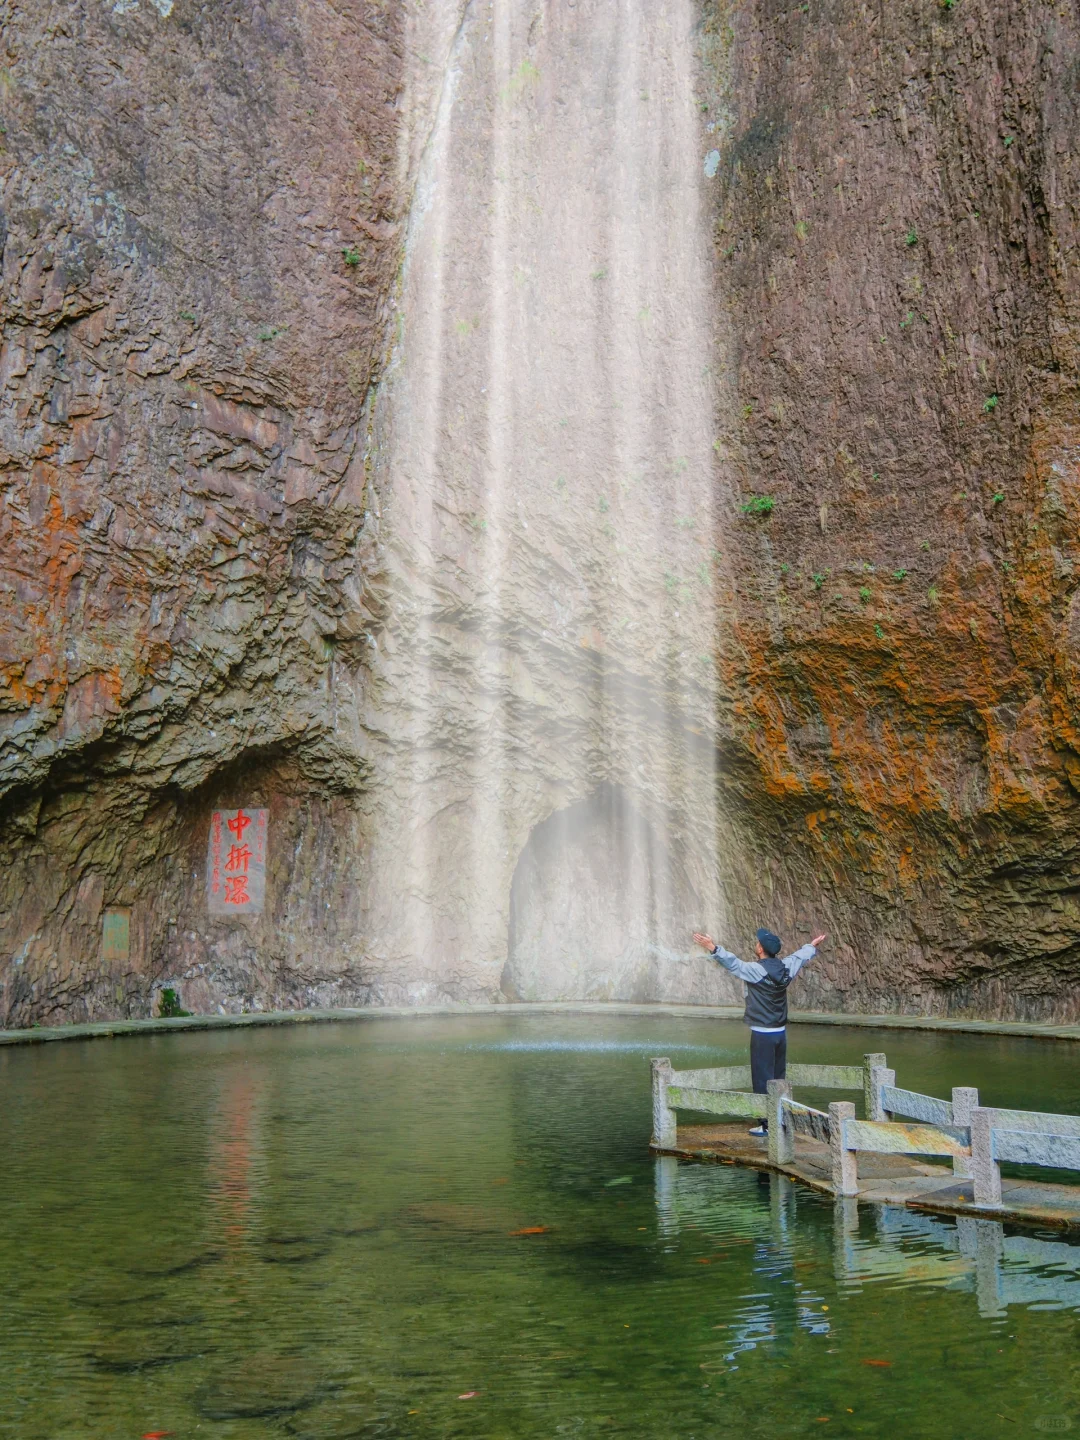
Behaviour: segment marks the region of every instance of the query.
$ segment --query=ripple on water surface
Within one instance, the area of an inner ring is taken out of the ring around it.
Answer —
[[[745,1055],[745,1033],[728,1021],[480,1017],[456,1022],[402,1021],[29,1048],[1,1053],[5,1284],[0,1305],[0,1434],[25,1440],[152,1434],[345,1440],[349,1437],[747,1436],[825,1434],[955,1436],[1062,1431],[1077,1415],[1080,1249],[1056,1237],[833,1202],[769,1175],[648,1157],[649,1054],[665,1053],[684,1065],[728,1063]],[[1080,1083],[1068,1048],[1040,1051],[1028,1042],[804,1030],[792,1032],[794,1058],[856,1062],[864,1049],[885,1049],[911,1085],[944,1094],[952,1083],[981,1084],[992,1102],[1080,1110]]]

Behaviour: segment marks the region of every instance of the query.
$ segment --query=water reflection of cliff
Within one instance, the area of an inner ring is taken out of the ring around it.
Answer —
[[[836,1281],[849,1290],[880,1283],[891,1287],[942,1287],[974,1294],[981,1317],[1003,1316],[1010,1306],[1080,1310],[1080,1244],[1028,1234],[1010,1234],[999,1221],[958,1218],[955,1222],[888,1205],[858,1205],[855,1200],[833,1200],[833,1264]],[[801,1189],[784,1176],[760,1173],[756,1203],[748,1199],[733,1203],[729,1194],[718,1192],[707,1167],[681,1165],[671,1156],[656,1159],[656,1201],[660,1233],[673,1241],[684,1228],[697,1228],[755,1245],[754,1273],[764,1282],[785,1276],[795,1283],[794,1306],[784,1321],[777,1317],[771,1294],[748,1295],[731,1354],[777,1338],[792,1322],[815,1333],[830,1334],[830,1322],[812,1289],[801,1281],[799,1198],[819,1216],[826,1201]]]

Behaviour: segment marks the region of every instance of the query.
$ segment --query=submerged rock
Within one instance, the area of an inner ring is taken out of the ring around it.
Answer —
[[[221,1421],[237,1419],[266,1419],[293,1414],[310,1408],[325,1396],[326,1388],[313,1373],[310,1361],[293,1356],[256,1356],[241,1358],[210,1376],[195,1392],[194,1402],[197,1413],[206,1419]]]

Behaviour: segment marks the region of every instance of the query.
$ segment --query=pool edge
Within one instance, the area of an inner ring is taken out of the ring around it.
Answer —
[[[444,1005],[405,1007],[363,1007],[107,1021],[0,1031],[0,1045],[39,1044],[66,1040],[107,1039],[141,1035],[255,1026],[331,1023],[356,1020],[441,1018],[519,1014],[565,1014],[662,1015],[678,1018],[741,1019],[742,1007],[651,1003],[566,1001],[562,1002],[513,1002],[469,1005]],[[791,1023],[890,1029],[918,1029],[1059,1040],[1080,1040],[1080,1026],[903,1015],[877,1015],[792,1011]]]

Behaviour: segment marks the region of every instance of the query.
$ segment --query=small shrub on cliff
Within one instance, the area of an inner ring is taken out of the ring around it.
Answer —
[[[918,244],[918,236],[917,231],[913,228],[908,230],[905,236],[905,242],[907,246],[912,247]]]
[[[902,582],[906,578],[908,571],[902,567],[893,572],[893,576],[892,578],[898,582]]]
[[[858,595],[861,603],[868,604],[872,597],[872,593],[869,587],[864,586],[859,589]]]
[[[361,255],[358,249],[352,246],[343,248],[342,254],[345,265],[352,268],[359,266],[361,259]]]
[[[1003,492],[996,492],[992,498],[992,502],[995,506],[1003,503],[1005,496]]]
[[[163,1018],[178,1018],[190,1016],[192,1012],[187,1011],[181,1007],[178,993],[174,988],[168,987],[162,990],[159,1000],[159,1016]]]
[[[829,572],[817,572],[812,575],[812,579],[815,590],[820,591],[826,577]]]
[[[741,506],[742,513],[751,516],[767,516],[773,511],[775,503],[773,497],[766,495],[753,496],[752,498]]]
[[[983,404],[983,409],[984,413],[993,411],[997,406],[999,402],[999,396],[995,393],[987,397]]]

